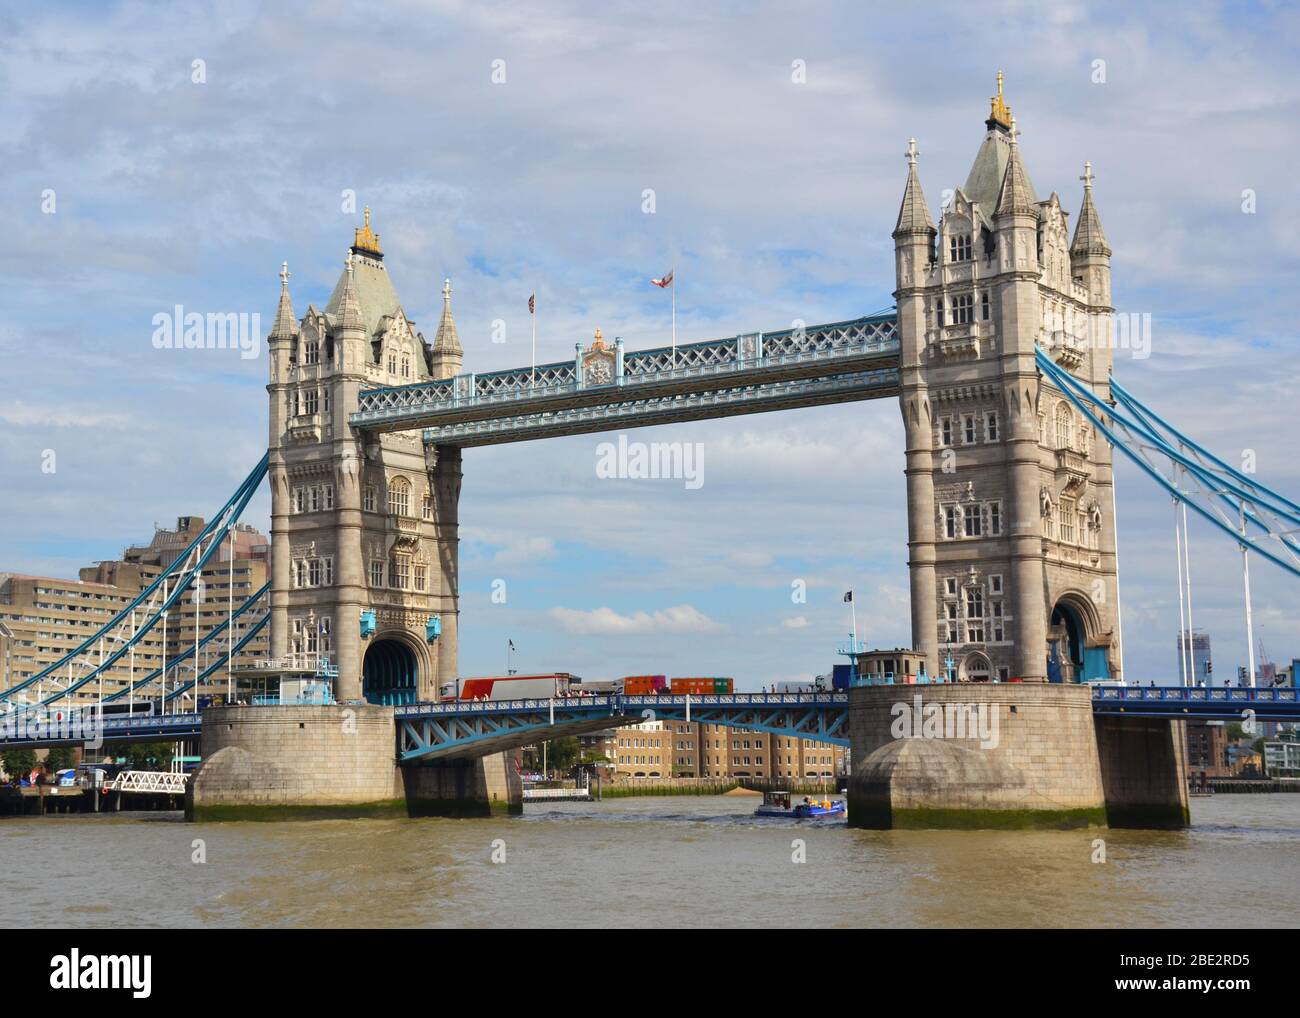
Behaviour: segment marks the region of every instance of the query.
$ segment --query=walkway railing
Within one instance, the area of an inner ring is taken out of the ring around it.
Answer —
[[[671,393],[698,392],[747,384],[769,375],[774,379],[822,377],[853,369],[864,357],[898,354],[899,346],[894,312],[845,321],[768,333],[749,333],[723,339],[637,351],[624,351],[620,340],[610,351],[615,360],[609,376],[584,377],[583,361],[592,351],[579,350],[573,360],[479,374],[469,373],[451,379],[363,390],[350,420],[354,426],[384,429],[399,422],[405,429],[432,423],[494,418],[512,413],[512,406],[571,407],[580,394],[587,397],[582,404],[628,402]]]

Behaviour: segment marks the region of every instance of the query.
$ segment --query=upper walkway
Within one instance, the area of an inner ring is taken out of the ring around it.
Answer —
[[[467,373],[443,380],[362,390],[350,422],[356,427],[379,432],[424,429],[426,443],[473,446],[890,396],[898,394],[900,347],[893,311],[848,321],[719,339],[637,351],[625,351],[620,339],[611,348],[598,343],[585,350],[579,348],[573,360],[479,374]]]

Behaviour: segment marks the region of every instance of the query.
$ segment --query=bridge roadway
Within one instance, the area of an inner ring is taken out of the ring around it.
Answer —
[[[486,755],[531,744],[546,738],[559,738],[652,721],[693,721],[849,745],[847,692],[824,693],[742,693],[727,695],[604,695],[561,698],[415,703],[394,708],[398,760],[467,758]],[[1092,690],[1095,715],[1192,720],[1243,720],[1250,711],[1258,721],[1300,721],[1300,691],[1293,687],[1256,689],[1240,688],[1120,687],[1098,685]],[[186,739],[199,736],[203,719],[198,712],[162,715],[107,716],[96,721],[93,710],[34,708],[0,715],[0,748],[82,744],[117,743]],[[925,691],[925,686],[899,685],[900,700]],[[973,700],[978,698],[978,686],[971,686]]]

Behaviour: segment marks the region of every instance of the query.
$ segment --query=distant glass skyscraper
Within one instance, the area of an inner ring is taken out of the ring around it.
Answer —
[[[1209,686],[1213,684],[1213,676],[1210,638],[1204,630],[1195,629],[1190,631],[1181,630],[1176,642],[1178,658],[1176,668],[1176,674],[1182,677],[1186,666],[1192,664],[1192,679],[1190,684],[1194,686],[1198,684]],[[1233,676],[1223,676],[1228,679]]]

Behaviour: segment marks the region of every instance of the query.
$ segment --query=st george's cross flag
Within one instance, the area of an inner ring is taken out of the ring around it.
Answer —
[[[670,270],[670,272],[660,279],[651,279],[652,284],[662,288],[666,288],[672,285],[673,282],[674,270]]]

